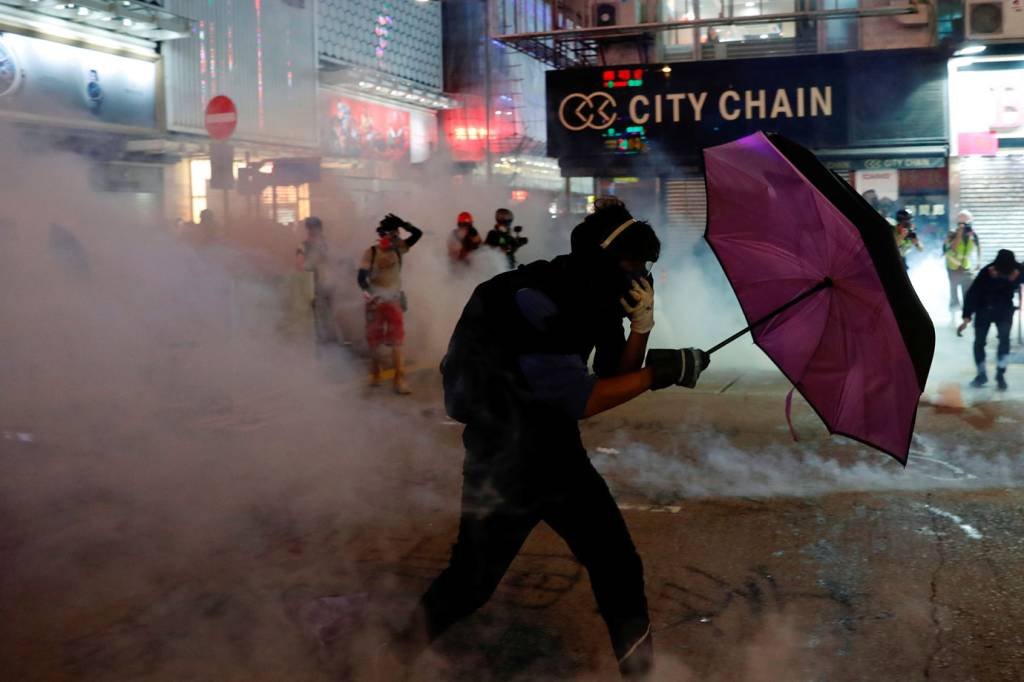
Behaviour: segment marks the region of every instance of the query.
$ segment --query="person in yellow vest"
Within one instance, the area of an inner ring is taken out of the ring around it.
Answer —
[[[901,209],[896,212],[896,223],[893,229],[893,235],[905,268],[907,268],[907,262],[906,258],[911,249],[915,249],[918,251],[923,251],[923,247],[914,229],[913,223],[914,219],[913,215],[905,209]]]
[[[981,261],[981,249],[979,240],[972,227],[972,214],[964,209],[957,215],[957,228],[948,234],[943,245],[943,250],[950,286],[950,296],[949,309],[953,311],[963,308],[961,302],[971,284]]]

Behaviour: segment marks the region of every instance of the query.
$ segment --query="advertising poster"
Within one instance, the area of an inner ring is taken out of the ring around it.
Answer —
[[[336,95],[327,95],[322,103],[323,109],[323,128],[321,137],[324,153],[328,156],[396,161],[409,159],[410,146],[410,112],[379,104]]]
[[[106,124],[150,128],[155,127],[155,83],[156,67],[154,63],[9,33],[0,33],[0,111],[27,114],[74,123],[88,121]]]

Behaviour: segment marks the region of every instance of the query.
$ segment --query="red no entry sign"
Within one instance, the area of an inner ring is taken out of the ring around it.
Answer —
[[[235,104],[228,96],[218,95],[211,99],[205,110],[205,126],[211,138],[219,140],[226,139],[231,136],[237,125],[237,110]]]

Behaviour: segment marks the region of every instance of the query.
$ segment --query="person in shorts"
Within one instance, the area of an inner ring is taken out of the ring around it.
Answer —
[[[363,253],[358,272],[358,282],[366,300],[366,333],[371,355],[371,385],[379,385],[381,378],[379,351],[380,346],[391,346],[395,371],[394,389],[397,393],[405,395],[411,392],[406,382],[403,356],[405,295],[402,289],[401,274],[403,257],[422,236],[421,230],[393,214],[387,214],[377,226],[378,241]],[[408,236],[402,238],[400,230],[405,230]]]

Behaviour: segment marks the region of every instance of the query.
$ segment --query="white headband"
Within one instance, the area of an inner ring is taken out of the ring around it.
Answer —
[[[631,218],[616,228],[600,245],[602,249],[607,249],[608,247],[624,230],[637,221],[635,218]]]

